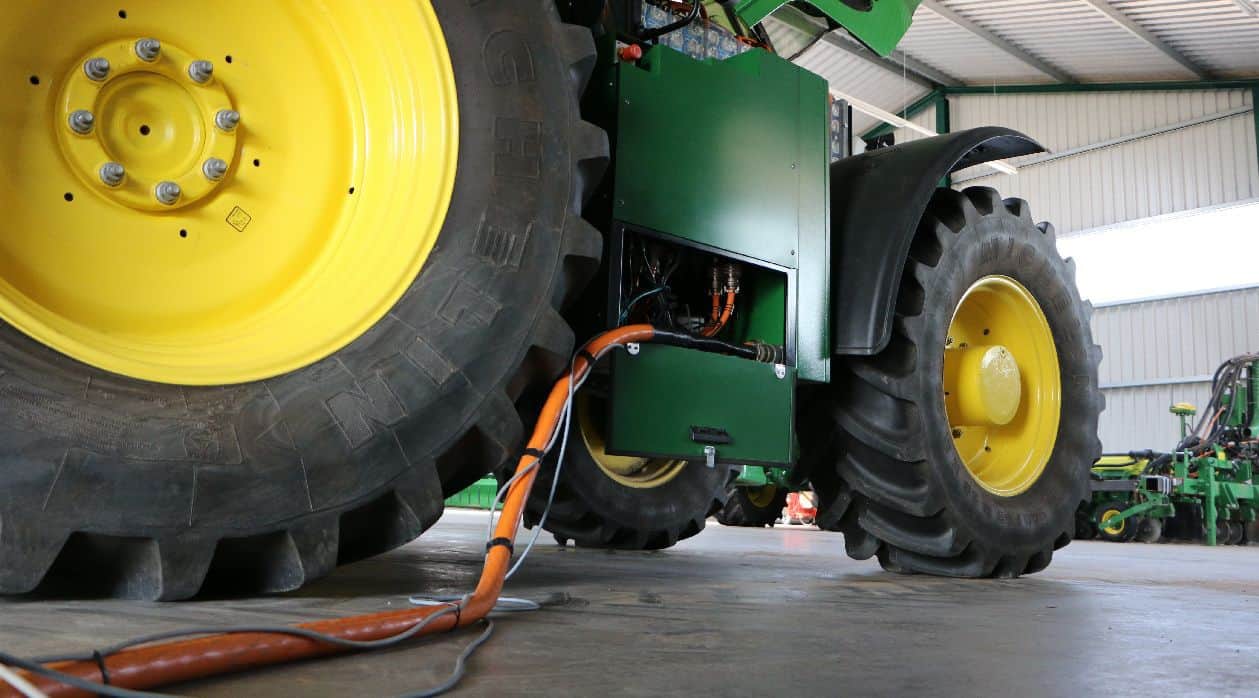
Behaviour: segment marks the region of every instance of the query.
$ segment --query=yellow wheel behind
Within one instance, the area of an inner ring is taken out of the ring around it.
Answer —
[[[592,459],[604,475],[623,486],[638,489],[649,489],[662,486],[674,479],[687,465],[686,461],[611,455],[607,452],[606,443],[602,422],[595,411],[603,408],[603,403],[581,394],[577,401],[577,421],[583,443]]]
[[[441,230],[453,188],[458,140],[454,77],[442,33],[430,2],[384,0],[368,3],[220,0],[210,11],[203,4],[136,0],[123,10],[99,2],[3,4],[0,101],[6,119],[0,141],[8,166],[0,169],[0,205],[6,213],[0,243],[0,317],[50,347],[104,370],[152,381],[195,385],[236,383],[279,375],[324,358],[358,337],[383,317],[413,282]]]
[[[992,275],[981,278],[967,290],[957,307],[949,327],[945,348],[944,377],[945,404],[956,452],[977,482],[992,494],[1011,498],[1026,491],[1038,480],[1055,448],[1061,407],[1061,379],[1056,347],[1046,316],[1036,299],[1023,285],[1008,276]]]

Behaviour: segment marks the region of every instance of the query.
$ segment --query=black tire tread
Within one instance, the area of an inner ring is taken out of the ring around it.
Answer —
[[[1075,533],[1074,510],[1060,515],[1061,533],[1042,549],[1014,554],[982,543],[966,533],[933,486],[924,448],[926,425],[913,395],[919,347],[914,339],[922,334],[925,291],[941,258],[950,249],[959,233],[992,217],[1009,217],[1037,228],[1052,248],[1054,233],[1051,224],[1033,224],[1029,204],[1019,199],[1004,199],[993,189],[976,187],[960,191],[938,189],[919,227],[906,264],[896,305],[892,339],[887,349],[871,357],[848,357],[835,363],[836,376],[831,393],[829,423],[800,428],[803,451],[830,451],[832,463],[810,463],[810,474],[821,498],[818,526],[843,533],[848,554],[857,559],[876,557],[886,570],[956,577],[1014,577],[1043,570],[1050,562],[1053,551],[1068,542]],[[1095,431],[1060,434],[1060,446],[1084,454],[1102,451]],[[1089,397],[1099,412],[1103,403],[1095,377],[1102,353],[1094,344],[1086,356],[1092,372]],[[1050,252],[1073,284],[1074,263]],[[1077,322],[1087,328],[1093,307],[1080,303]],[[1083,505],[1088,491],[1081,486],[1078,503]],[[820,435],[819,429],[832,429],[835,436]]]
[[[547,384],[554,378],[554,366],[527,360],[537,350],[566,357],[572,349],[573,335],[558,311],[577,294],[599,264],[601,235],[580,216],[581,207],[600,178],[609,158],[608,140],[604,131],[580,119],[580,97],[593,70],[596,55],[590,30],[562,24],[553,0],[535,0],[547,17],[568,70],[570,129],[573,177],[556,270],[548,303],[540,303],[529,337],[520,347],[515,370],[499,389],[485,394],[475,416],[434,460],[410,463],[410,468],[355,500],[320,508],[306,487],[307,512],[258,531],[202,533],[196,539],[184,534],[126,537],[28,523],[36,518],[22,511],[44,496],[41,491],[12,488],[0,495],[0,594],[28,593],[46,581],[51,588],[62,588],[71,578],[91,572],[91,586],[78,582],[67,588],[74,593],[92,592],[133,599],[170,601],[189,598],[208,586],[250,593],[291,591],[337,567],[409,543],[437,521],[443,511],[443,488],[457,491],[459,482],[499,469],[514,457],[524,438],[524,424],[533,418],[518,412],[515,401],[525,386]],[[443,464],[459,471],[443,479]],[[292,442],[290,434],[276,433],[277,440]],[[405,322],[391,314],[383,322]]]

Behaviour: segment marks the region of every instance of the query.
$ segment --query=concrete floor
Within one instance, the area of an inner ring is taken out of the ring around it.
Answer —
[[[855,562],[844,556],[841,536],[809,528],[731,529],[712,523],[701,536],[659,553],[623,553],[559,548],[545,535],[528,563],[509,585],[506,593],[545,602],[545,610],[503,619],[494,638],[473,658],[469,675],[454,695],[787,695],[808,696],[914,694],[985,696],[1177,695],[1259,695],[1259,548],[1074,542],[1045,573],[1013,581],[966,581],[886,574],[873,562]],[[409,594],[463,593],[479,575],[484,513],[450,510],[438,526],[406,548],[341,570],[300,593],[268,598],[163,604],[29,599],[0,600],[0,649],[24,655],[70,650],[191,624],[284,623],[398,607]],[[440,682],[470,633],[376,654],[351,656],[173,688],[177,693],[202,696],[368,696],[400,694]]]

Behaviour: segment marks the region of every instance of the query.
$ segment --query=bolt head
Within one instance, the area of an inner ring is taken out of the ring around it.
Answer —
[[[241,118],[239,112],[229,109],[224,109],[217,112],[215,116],[215,123],[221,130],[229,132],[233,131],[239,123]]]
[[[109,61],[102,57],[96,57],[90,59],[85,62],[83,68],[84,72],[89,79],[95,81],[103,81],[108,75],[111,67]]]
[[[89,134],[93,130],[95,121],[94,116],[90,111],[81,109],[71,113],[68,120],[70,128],[76,133],[83,135]]]
[[[208,158],[203,165],[203,173],[210,181],[217,181],[222,179],[226,174],[228,170],[228,163],[220,158]]]
[[[178,184],[172,181],[162,181],[156,185],[154,191],[156,199],[161,203],[165,205],[173,205],[178,201],[182,193],[181,189]]]
[[[114,162],[110,162],[100,166],[99,175],[101,180],[106,186],[115,187],[121,184],[125,176],[125,169],[121,164]]]
[[[160,54],[161,44],[157,39],[149,38],[143,38],[136,42],[134,48],[136,55],[142,60],[148,62],[152,62],[156,60]]]
[[[210,61],[202,60],[196,60],[189,65],[188,74],[193,81],[202,84],[206,83],[211,79],[213,72],[213,65]]]

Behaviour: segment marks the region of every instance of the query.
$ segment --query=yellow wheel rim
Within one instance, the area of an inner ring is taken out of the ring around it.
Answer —
[[[757,508],[762,509],[770,507],[773,503],[778,491],[777,487],[773,485],[768,485],[760,487],[746,489],[746,495],[750,503]]]
[[[1108,526],[1107,522],[1119,516],[1123,512],[1115,509],[1109,509],[1102,514],[1101,518],[1100,527],[1109,534],[1114,535],[1118,535],[1122,534],[1126,527],[1127,520],[1123,519],[1113,526]]]
[[[606,476],[621,485],[637,489],[648,489],[662,486],[675,478],[686,466],[686,461],[611,455],[607,451],[602,416],[603,401],[583,394],[577,397],[577,410],[578,424],[583,442],[593,461]]]
[[[5,115],[0,141],[8,166],[0,168],[0,204],[5,212],[0,239],[0,317],[47,346],[99,368],[145,380],[185,384],[228,384],[276,376],[322,359],[355,339],[383,317],[414,281],[440,232],[453,190],[458,138],[457,102],[450,58],[431,2],[390,0],[367,3],[221,0],[213,5],[137,0],[118,6],[95,2],[2,4],[0,105]],[[144,56],[136,42],[150,37],[161,42],[156,56]],[[123,176],[109,182],[102,169],[111,162],[122,166]],[[212,63],[212,74],[194,76],[196,60]],[[219,119],[225,111],[241,115],[237,127]],[[75,112],[92,113],[87,129]]]
[[[968,288],[952,318],[944,351],[944,399],[954,445],[967,470],[982,487],[998,496],[1011,497],[1027,491],[1041,476],[1054,450],[1061,408],[1061,382],[1057,354],[1049,324],[1038,302],[1024,286],[1008,276],[986,276]]]

